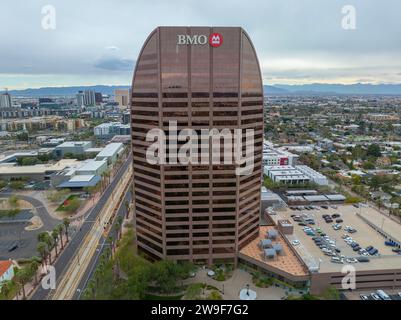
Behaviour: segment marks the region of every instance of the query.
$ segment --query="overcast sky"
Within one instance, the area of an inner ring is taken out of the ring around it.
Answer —
[[[130,85],[135,60],[146,37],[157,25],[241,26],[249,33],[256,48],[261,65],[265,84],[291,84],[320,82],[331,83],[401,83],[401,1],[396,0],[97,0],[1,0],[0,39],[0,91],[4,87],[15,89],[32,87],[107,84]],[[53,5],[56,11],[56,30],[43,30],[42,25],[43,15],[41,11],[44,5]],[[344,15],[341,11],[344,5],[353,5],[356,10],[356,30],[344,30],[341,23]]]

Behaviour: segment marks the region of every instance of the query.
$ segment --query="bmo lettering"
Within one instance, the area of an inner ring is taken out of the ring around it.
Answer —
[[[178,40],[177,43],[179,45],[184,45],[188,44],[193,45],[203,45],[207,43],[208,41],[207,37],[204,35],[177,35]]]

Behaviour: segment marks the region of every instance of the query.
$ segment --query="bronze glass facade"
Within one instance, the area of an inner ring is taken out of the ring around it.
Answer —
[[[133,79],[131,104],[134,181],[134,201],[135,221],[138,249],[157,259],[168,259],[210,263],[222,260],[234,260],[238,251],[258,235],[260,205],[261,167],[263,136],[263,88],[260,70],[256,54],[250,39],[243,29],[235,27],[159,27],[150,34],[139,55]],[[176,121],[178,129],[191,128],[198,132],[202,129],[254,129],[254,168],[250,175],[236,175],[236,164],[170,164],[152,165],[147,162],[146,150],[153,142],[146,141],[146,134],[150,129],[159,128],[167,132],[169,121]],[[195,40],[200,34],[207,42],[182,44],[177,41],[180,34]],[[223,40],[220,46],[212,47],[209,36],[216,33],[220,34]]]

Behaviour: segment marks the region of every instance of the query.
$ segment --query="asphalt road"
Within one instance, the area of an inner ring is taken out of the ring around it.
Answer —
[[[83,241],[95,222],[98,215],[119,182],[120,182],[121,178],[126,171],[128,166],[132,164],[132,155],[130,155],[110,184],[106,189],[99,201],[95,205],[93,208],[89,209],[89,214],[87,214],[84,222],[80,230],[75,233],[70,241],[69,245],[64,249],[54,265],[53,265],[56,271],[56,281],[58,281],[66,270],[68,265],[73,259],[77,250],[81,245]],[[31,298],[31,300],[45,300],[49,298],[50,290],[41,288],[43,286],[38,286]]]
[[[26,195],[18,194],[18,197],[28,202],[36,209],[37,215],[41,218],[43,225],[41,228],[29,231],[25,230],[26,224],[18,222],[0,225],[0,259],[14,259],[29,258],[38,254],[36,249],[37,243],[37,234],[46,230],[51,230],[58,224],[62,222],[53,218],[48,212],[41,201]],[[6,198],[16,194],[11,192],[0,192],[0,198]],[[11,252],[8,252],[8,248],[14,244],[19,244],[18,248]]]
[[[108,245],[101,245],[105,243],[106,239],[103,235],[99,242],[99,247],[96,253],[92,258],[79,284],[76,292],[74,295],[73,300],[79,300],[87,285],[89,281],[93,275],[98,265],[101,256],[103,252],[104,252]],[[126,208],[124,204],[126,200],[130,202],[132,197],[130,192],[127,192],[125,195],[120,207],[117,212],[116,218],[114,220],[112,226],[108,235],[108,237],[111,237],[113,245],[117,239],[118,232],[115,228],[118,219],[116,219],[120,216],[124,218],[126,214]]]

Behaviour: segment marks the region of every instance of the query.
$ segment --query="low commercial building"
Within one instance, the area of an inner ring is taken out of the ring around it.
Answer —
[[[300,171],[291,166],[264,166],[264,174],[275,182],[287,184],[301,184],[310,182],[310,178],[304,174]]]
[[[315,183],[319,185],[328,185],[328,181],[327,177],[320,173],[305,165],[299,165],[295,166],[295,168],[307,176],[308,176],[311,181],[311,182]]]
[[[295,165],[297,160],[300,157],[285,150],[280,149],[272,147],[274,145],[267,141],[264,142],[263,151],[263,165],[274,166],[280,166]]]
[[[30,180],[37,181],[50,180],[50,177],[54,174],[64,171],[69,168],[78,165],[80,162],[75,159],[63,159],[54,164],[41,164],[25,166],[18,166],[14,163],[5,163],[0,165],[0,178],[8,180],[12,179],[25,178]]]
[[[131,129],[129,124],[123,124],[119,122],[111,122],[107,123],[103,123],[99,125],[94,128],[94,134],[97,138],[102,139],[109,139],[115,136],[116,135],[130,135],[130,131]]]
[[[90,141],[67,141],[55,147],[55,153],[57,157],[62,157],[66,154],[81,155],[83,155],[87,149],[92,147],[92,142]]]
[[[0,289],[5,281],[9,281],[13,279],[14,275],[14,269],[13,264],[11,260],[1,260],[0,263]]]
[[[286,205],[284,201],[279,195],[275,193],[263,186],[261,189],[261,214],[263,215],[266,209],[270,207],[276,209],[285,207]]]
[[[107,161],[105,160],[95,160],[91,159],[91,160],[85,160],[83,166],[75,170],[75,175],[97,175],[101,176],[101,174],[107,170]]]
[[[116,161],[123,151],[125,146],[121,143],[111,143],[105,146],[105,147],[95,158],[97,161],[106,160],[108,164],[112,164],[116,162]]]

